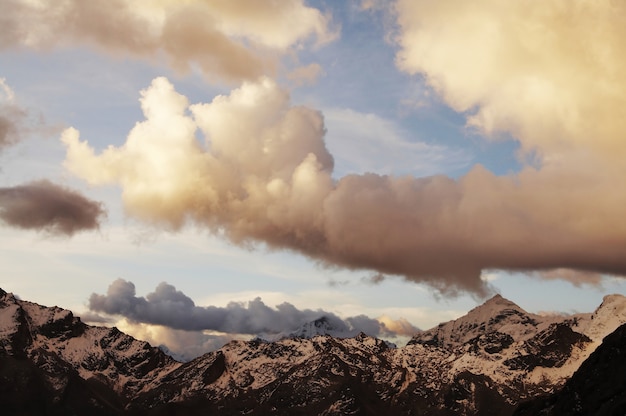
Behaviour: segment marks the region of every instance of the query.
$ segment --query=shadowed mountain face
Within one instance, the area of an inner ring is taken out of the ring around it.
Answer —
[[[13,414],[135,414],[139,415],[252,414],[321,414],[332,415],[355,414],[460,415],[510,415],[520,402],[545,395],[558,390],[597,346],[600,339],[626,320],[626,298],[619,296],[607,297],[595,313],[566,317],[543,317],[529,313],[498,295],[462,317],[418,334],[405,347],[395,348],[384,341],[363,334],[343,339],[317,334],[328,330],[323,322],[312,322],[303,333],[272,342],[260,340],[232,342],[220,349],[183,364],[172,359],[161,351],[111,328],[94,327],[84,324],[67,310],[46,307],[17,299],[11,294],[0,291],[0,406]]]
[[[130,399],[147,383],[155,379],[160,371],[180,365],[156,348],[122,333],[114,328],[99,328],[84,324],[69,311],[55,307],[49,308],[20,300],[0,289],[0,401],[3,410],[9,409],[8,414],[119,414]]]
[[[519,409],[515,412],[515,416],[547,415],[611,415],[620,416],[626,414],[626,325],[622,325],[615,331],[606,337],[603,342],[580,367],[566,383],[561,390],[547,397],[542,397],[520,405]]]

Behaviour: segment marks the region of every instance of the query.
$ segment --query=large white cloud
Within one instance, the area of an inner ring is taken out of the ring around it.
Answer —
[[[499,177],[478,165],[458,181],[444,176],[417,178],[409,176],[397,177],[374,174],[349,175],[337,180],[332,179],[333,159],[323,143],[325,129],[321,113],[304,107],[291,105],[288,94],[269,79],[246,84],[227,95],[215,97],[210,103],[190,105],[165,78],[158,78],[142,93],[141,104],[147,120],[137,123],[122,146],[108,148],[98,155],[72,128],[65,131],[62,138],[67,148],[66,167],[93,184],[120,184],[127,212],[141,220],[175,230],[189,222],[205,227],[237,243],[261,242],[273,247],[295,250],[327,265],[399,275],[413,281],[424,282],[444,292],[463,290],[485,295],[488,285],[480,276],[485,269],[532,270],[566,268],[603,273],[626,274],[626,262],[622,251],[626,241],[626,227],[621,220],[626,191],[615,186],[614,178],[623,176],[625,168],[614,164],[597,171],[597,158],[585,159],[586,164],[577,165],[553,163],[538,169],[531,166],[514,175]],[[581,280],[566,273],[564,279]],[[199,128],[204,140],[195,138]]]

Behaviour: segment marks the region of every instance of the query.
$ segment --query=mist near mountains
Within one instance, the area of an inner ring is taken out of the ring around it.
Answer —
[[[46,307],[21,299],[0,289],[0,406],[11,414],[76,414],[129,415],[150,413],[156,415],[178,413],[189,415],[213,413],[226,414],[396,414],[440,416],[536,414],[622,414],[626,397],[623,387],[624,336],[626,317],[626,296],[608,295],[594,312],[567,316],[541,316],[529,313],[507,299],[497,295],[458,318],[415,335],[405,347],[394,347],[379,339],[362,334],[348,338],[304,335],[285,337],[273,342],[259,340],[235,341],[187,362],[176,361],[165,353],[114,328],[87,325],[69,311],[58,307]]]
[[[262,336],[280,334],[287,335],[303,325],[323,317],[337,334],[347,337],[363,332],[369,335],[381,337],[410,336],[419,330],[404,320],[394,321],[387,318],[383,321],[370,318],[364,315],[342,318],[331,312],[322,310],[300,309],[287,302],[277,305],[273,308],[268,306],[259,297],[246,303],[232,302],[225,307],[207,306],[197,306],[192,299],[168,283],[162,282],[150,293],[144,297],[136,296],[134,283],[117,278],[109,287],[106,294],[91,294],[87,305],[92,312],[121,316],[132,322],[162,326],[177,330],[194,331],[216,331],[233,335],[242,334]]]

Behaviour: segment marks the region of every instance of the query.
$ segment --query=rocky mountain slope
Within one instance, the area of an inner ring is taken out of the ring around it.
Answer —
[[[85,325],[68,311],[57,308],[48,308],[17,299],[10,294],[0,290],[0,406],[24,414],[80,414],[86,411],[97,414],[256,414],[316,414],[511,415],[518,403],[558,391],[604,338],[626,320],[626,298],[618,295],[608,296],[594,313],[565,317],[532,315],[498,295],[462,317],[418,334],[404,347],[394,348],[381,340],[364,335],[342,339],[326,335],[304,337],[328,330],[322,321],[305,325],[306,331],[277,341],[233,341],[222,348],[186,363],[177,362],[159,350],[112,329]]]
[[[528,416],[537,415],[554,416],[567,414],[573,416],[606,415],[621,416],[626,414],[626,323],[606,337],[603,342],[580,367],[566,383],[562,389],[550,396],[537,398],[521,405],[514,416]]]
[[[45,414],[82,414],[85,409],[101,414],[117,413],[127,405],[130,399],[151,383],[181,365],[156,348],[122,333],[114,328],[95,327],[84,324],[69,311],[54,307],[50,308],[20,300],[0,289],[0,401],[3,409],[8,409],[8,414]]]

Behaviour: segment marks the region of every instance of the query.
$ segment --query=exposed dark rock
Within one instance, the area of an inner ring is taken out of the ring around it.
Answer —
[[[475,353],[482,351],[488,354],[494,354],[499,353],[512,345],[514,341],[513,337],[507,334],[496,331],[494,332],[481,335],[469,341],[468,343],[471,347],[471,351]]]
[[[570,356],[573,348],[592,341],[584,335],[574,331],[568,326],[564,324],[553,324],[547,329],[539,333],[524,344],[525,354],[515,357],[504,362],[510,369],[531,371],[536,367],[561,367],[567,360]]]
[[[162,352],[113,328],[91,327],[61,308],[47,308],[17,299],[12,295],[0,290],[0,311],[3,328],[0,340],[0,408],[3,414],[38,415],[204,415],[208,414],[231,415],[370,415],[389,414],[431,416],[488,415],[509,416],[520,400],[549,392],[563,385],[547,379],[538,384],[528,376],[537,367],[546,372],[560,367],[581,352],[590,339],[572,329],[572,320],[540,326],[538,320],[502,297],[495,297],[458,320],[449,322],[419,335],[407,347],[390,348],[386,342],[361,333],[353,338],[341,339],[326,335],[308,339],[296,337],[269,343],[261,340],[231,342],[220,349],[185,363],[177,362]],[[615,336],[607,337],[602,347],[606,352],[597,357],[598,350],[580,369],[590,367],[584,375],[567,383],[562,395],[531,402],[520,408],[520,415],[535,414],[618,414],[624,410],[626,383],[626,326]],[[512,334],[521,334],[518,340]]]
[[[40,356],[35,360],[20,359],[13,357],[0,357],[0,406],[3,414],[10,415],[80,415],[84,414],[97,415],[117,415],[123,413],[123,404],[117,394],[107,386],[96,381],[87,381],[81,378],[77,373],[56,357],[50,356],[46,357]],[[42,369],[44,360],[47,364],[46,369]]]
[[[515,416],[543,415],[548,416],[556,415],[589,416],[621,416],[626,415],[626,323],[605,338],[603,342],[580,367],[558,392],[550,396],[537,399],[521,404],[515,412]]]

